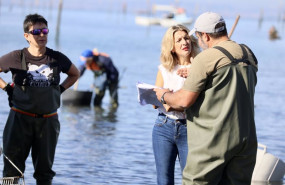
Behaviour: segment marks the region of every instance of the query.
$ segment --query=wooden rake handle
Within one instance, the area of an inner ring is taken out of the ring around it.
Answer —
[[[240,18],[240,16],[239,14],[236,18],[235,22],[228,36],[230,39],[233,33]]]

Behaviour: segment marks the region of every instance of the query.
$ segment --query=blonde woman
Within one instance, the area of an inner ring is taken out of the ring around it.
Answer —
[[[183,110],[175,110],[167,106],[162,98],[163,107],[158,107],[158,115],[153,128],[152,138],[157,174],[157,185],[174,185],[174,172],[176,159],[178,155],[180,163],[181,171],[184,169],[188,152],[187,139],[186,114]],[[189,31],[184,25],[177,25],[169,28],[166,32],[162,40],[161,53],[159,69],[157,75],[156,82],[156,86],[166,88],[175,91],[179,90],[183,86],[185,79],[183,74],[185,73],[190,66],[193,59],[200,51],[197,41],[193,36],[188,35]]]

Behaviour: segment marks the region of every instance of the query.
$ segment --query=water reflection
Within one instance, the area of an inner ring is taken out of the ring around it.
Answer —
[[[110,172],[106,166],[115,166],[112,160],[114,153],[115,144],[114,137],[116,131],[117,115],[116,117],[117,110],[112,108],[96,108],[87,106],[62,106],[60,110],[62,130],[59,141],[55,164],[55,168],[57,172],[57,177],[65,177],[69,176],[69,179],[76,179],[76,183],[66,183],[69,184],[84,184],[87,182],[93,182],[90,184],[95,184],[93,179],[98,179],[98,184],[104,184],[105,178]],[[58,184],[56,177],[53,183]]]
[[[282,181],[274,182],[268,182],[264,181],[260,182],[258,181],[254,181],[250,183],[252,184],[250,185],[281,185],[284,183]]]
[[[117,107],[109,107],[105,108],[101,107],[80,106],[63,106],[61,107],[62,113],[67,114],[70,116],[74,116],[76,118],[81,119],[81,116],[79,115],[85,114],[91,116],[89,117],[94,117],[94,121],[97,122],[112,122],[114,123],[118,121],[117,118]]]
[[[115,107],[117,108],[111,107],[105,108],[105,109],[101,107],[94,107],[94,111],[95,121],[106,121],[114,123],[118,121],[117,118],[117,114],[116,116],[117,110],[119,108]]]
[[[118,122],[117,117],[117,108],[110,107],[106,108],[100,107],[78,106],[63,106],[61,109],[63,117],[67,120],[63,120],[63,123],[64,122],[68,121],[69,123],[76,124],[78,129],[80,130],[84,130],[86,129],[89,134],[94,135],[99,135],[103,136],[108,135],[113,135],[113,134],[115,130],[115,123]]]
[[[94,107],[93,114],[94,112],[94,120],[92,126],[93,130],[94,128],[93,134],[96,135],[109,136],[114,134],[115,130],[115,124],[118,120],[117,119],[116,112],[117,114],[117,108],[109,108],[105,109],[101,107]]]
[[[61,108],[62,112],[68,113],[69,112],[73,114],[78,114],[79,112],[86,111],[92,109],[88,106],[75,106],[69,105],[71,106],[67,105],[63,105]]]

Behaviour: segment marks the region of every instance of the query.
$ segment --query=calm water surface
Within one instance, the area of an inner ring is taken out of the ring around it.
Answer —
[[[57,173],[53,183],[57,185],[66,184],[90,184],[94,185],[109,184],[152,185],[156,184],[155,168],[151,142],[151,132],[157,113],[151,106],[140,106],[137,101],[137,93],[135,85],[138,80],[148,83],[154,83],[159,62],[160,43],[166,28],[158,27],[142,27],[134,24],[134,14],[123,14],[116,12],[111,12],[71,9],[65,10],[62,15],[60,39],[60,45],[54,43],[57,10],[41,9],[33,9],[14,7],[11,13],[8,6],[2,6],[0,20],[0,56],[12,50],[22,48],[27,46],[22,34],[22,22],[26,14],[38,12],[44,15],[49,21],[50,30],[48,47],[59,50],[65,54],[76,64],[82,50],[95,47],[102,51],[109,53],[122,74],[119,92],[119,99],[120,105],[118,109],[108,109],[108,96],[104,100],[102,109],[95,109],[91,107],[76,107],[62,106],[59,110],[61,125],[61,131],[57,148],[54,169]],[[268,41],[268,31],[271,25],[275,24],[283,36],[283,27],[279,22],[271,20],[265,20],[259,29],[257,19],[249,18],[241,18],[232,38],[238,42],[245,43],[252,48],[259,60],[258,82],[255,101],[256,107],[255,113],[258,138],[260,143],[267,145],[268,151],[285,161],[285,149],[284,122],[285,118],[284,93],[285,89],[284,40]],[[6,94],[0,90],[0,133],[2,133],[9,110]],[[79,90],[86,90],[91,88],[92,74],[88,72],[79,80]],[[25,174],[27,184],[34,184],[32,163],[30,156],[27,161],[27,168]],[[176,172],[176,185],[181,183],[181,173],[178,166]],[[225,17],[229,28],[233,24],[235,16]],[[0,74],[5,80],[10,81],[10,74]],[[4,164],[0,159],[0,170]]]

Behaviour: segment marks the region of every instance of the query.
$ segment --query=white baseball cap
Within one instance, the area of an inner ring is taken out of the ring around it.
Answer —
[[[194,27],[189,33],[189,35],[193,35],[196,31],[200,32],[211,33],[216,33],[224,30],[225,28],[225,26],[223,26],[219,28],[215,29],[216,25],[219,23],[225,23],[223,17],[216,13],[212,12],[205,12],[198,17],[195,22]]]

